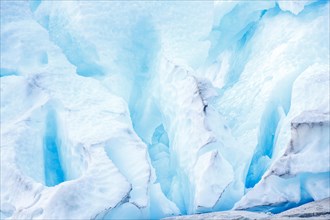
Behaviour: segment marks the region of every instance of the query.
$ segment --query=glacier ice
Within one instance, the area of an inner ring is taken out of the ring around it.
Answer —
[[[329,76],[328,67],[317,64],[310,67],[299,76],[294,83],[292,91],[292,106],[286,118],[284,119],[280,128],[280,134],[277,140],[274,156],[275,157],[269,169],[264,174],[260,182],[244,196],[240,202],[236,204],[238,208],[243,208],[266,204],[276,204],[292,202],[298,203],[303,201],[324,199],[330,196],[329,187],[330,182],[329,175],[330,163],[329,159],[330,151],[329,145],[330,139],[329,120],[330,116],[329,112],[330,108],[329,100],[323,97],[329,90]],[[312,98],[303,100],[303,97],[314,97]]]
[[[329,124],[330,120],[329,37],[329,2],[321,0],[252,2],[248,1],[105,1],[6,1],[1,1],[1,209],[1,219],[158,219],[168,216],[236,209],[278,212],[311,201],[330,197],[330,167]]]
[[[303,1],[287,1],[289,2],[282,1],[278,1],[278,4],[280,8],[284,11],[289,11],[294,14],[297,15],[302,11],[303,11],[304,7],[316,1],[312,0],[305,0]]]

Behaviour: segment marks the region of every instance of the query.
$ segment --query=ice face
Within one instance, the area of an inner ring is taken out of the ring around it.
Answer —
[[[48,1],[30,1],[1,1],[1,218],[16,219],[130,219],[145,218],[158,219],[166,216],[234,209],[246,209],[277,212],[311,201],[329,197],[330,182],[329,145],[329,1],[271,1],[256,3],[245,1],[217,1],[213,2],[185,1],[146,2]]]
[[[237,208],[244,208],[258,206],[269,203],[274,204],[288,203],[286,204],[302,203],[309,200],[317,200],[329,197],[329,175],[330,165],[328,155],[330,154],[329,137],[329,103],[327,99],[324,99],[324,94],[328,93],[329,89],[329,74],[326,66],[316,64],[310,67],[299,76],[294,83],[292,93],[291,108],[286,118],[284,118],[279,128],[280,129],[274,152],[274,161],[259,183],[244,196],[240,202],[236,204]]]

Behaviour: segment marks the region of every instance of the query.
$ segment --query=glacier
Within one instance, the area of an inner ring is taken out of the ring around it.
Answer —
[[[232,210],[279,213],[296,206],[330,197],[330,73],[329,0],[256,1],[89,1],[1,0],[1,67],[0,71],[1,91],[1,186],[1,219],[159,219],[170,216]]]

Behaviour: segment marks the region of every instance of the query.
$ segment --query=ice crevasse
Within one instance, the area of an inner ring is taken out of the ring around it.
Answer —
[[[11,1],[3,0],[1,7],[1,219],[158,219],[168,216],[236,209],[243,209],[276,213],[307,202],[330,197],[330,151],[329,0],[287,1],[88,1]]]

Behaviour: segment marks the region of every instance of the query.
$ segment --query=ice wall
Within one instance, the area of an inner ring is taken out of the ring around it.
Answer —
[[[242,208],[260,206],[269,203],[275,206],[268,208],[272,210],[281,211],[295,204],[313,200],[317,200],[329,197],[329,168],[330,170],[329,157],[330,152],[329,143],[329,100],[323,95],[328,93],[329,89],[329,78],[328,67],[317,64],[315,64],[303,72],[296,80],[293,85],[292,94],[291,107],[287,117],[284,118],[279,128],[278,135],[273,153],[273,161],[269,169],[264,173],[259,183],[252,189],[236,204],[237,208]]]
[[[34,1],[1,1],[1,218],[16,219],[87,219],[118,219],[161,218],[166,216],[234,209],[245,209],[278,212],[309,201],[329,197],[330,182],[329,147],[329,1],[264,1],[260,2],[242,1],[133,1]]]

